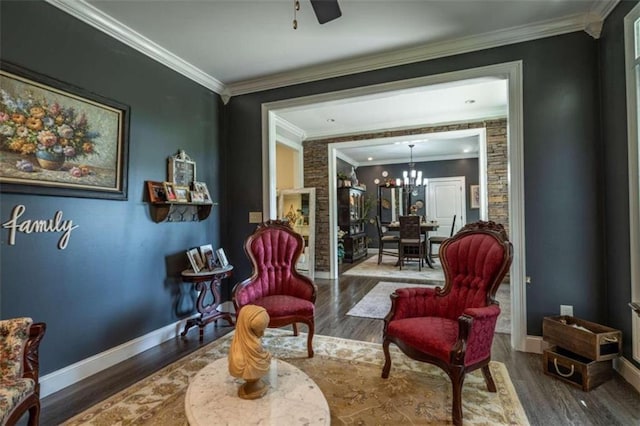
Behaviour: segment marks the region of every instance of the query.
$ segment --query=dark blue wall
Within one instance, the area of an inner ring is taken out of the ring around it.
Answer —
[[[212,92],[44,2],[1,2],[0,4],[2,59],[126,104],[131,107],[128,194],[128,201],[41,196],[1,193],[0,215],[3,223],[8,219],[12,208],[20,203],[27,207],[23,219],[49,219],[59,210],[79,228],[73,231],[66,251],[57,249],[58,234],[19,234],[15,246],[8,246],[8,230],[1,230],[0,314],[2,318],[28,316],[47,323],[47,333],[41,346],[41,373],[46,374],[160,328],[177,320],[176,309],[179,273],[186,265],[185,249],[209,242],[219,247],[219,211],[216,207],[207,221],[190,223],[153,223],[145,196],[144,180],[167,180],[167,157],[183,148],[197,163],[197,179],[207,183],[215,201],[220,200],[219,173],[218,96]]]
[[[624,43],[624,17],[638,2],[621,2],[608,18],[604,27],[600,41],[601,90],[603,147],[602,158],[604,169],[603,183],[606,189],[601,201],[604,206],[605,217],[601,229],[605,236],[605,251],[604,255],[607,273],[606,302],[607,317],[609,325],[622,331],[624,350],[627,360],[632,361],[631,314],[627,304],[631,299],[629,201],[628,150],[627,134]]]
[[[527,270],[533,281],[527,290],[528,334],[541,335],[542,317],[559,313],[560,303],[574,305],[575,315],[595,321],[605,321],[604,240],[601,233],[592,231],[603,224],[602,199],[603,192],[601,155],[602,145],[599,131],[598,42],[582,31],[570,34],[460,55],[234,97],[227,106],[229,118],[230,164],[240,160],[249,166],[229,170],[228,179],[242,183],[236,198],[229,202],[230,215],[223,222],[223,227],[230,229],[229,248],[236,258],[244,258],[241,242],[250,230],[250,225],[235,226],[225,221],[235,217],[245,217],[248,211],[262,204],[261,151],[261,103],[291,98],[519,60],[523,60],[525,214]],[[250,269],[247,260],[236,261],[240,274],[249,275]],[[256,170],[248,175],[247,170]]]

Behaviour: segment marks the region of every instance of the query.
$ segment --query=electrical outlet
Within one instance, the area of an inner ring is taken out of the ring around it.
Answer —
[[[563,315],[569,316],[573,316],[573,306],[571,305],[560,305],[560,314]]]

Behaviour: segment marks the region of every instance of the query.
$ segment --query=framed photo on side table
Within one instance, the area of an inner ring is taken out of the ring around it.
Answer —
[[[217,265],[216,258],[211,244],[208,244],[200,246],[200,254],[206,267],[210,270],[214,270]]]
[[[201,258],[198,248],[191,248],[186,252],[192,268],[194,272],[198,273],[199,272],[203,269],[205,265]]]
[[[225,267],[229,265],[229,263],[223,248],[216,249],[216,253],[220,267]]]

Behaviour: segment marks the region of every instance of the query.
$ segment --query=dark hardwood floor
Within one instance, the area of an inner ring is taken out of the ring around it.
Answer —
[[[640,425],[640,394],[619,375],[590,392],[585,392],[543,374],[541,356],[511,350],[509,335],[495,334],[492,359],[505,363],[531,425],[553,426],[558,425]],[[194,329],[184,338],[177,337],[115,366],[42,399],[41,425],[58,425],[71,417],[154,372],[231,331],[233,327],[223,326],[226,321],[219,321],[217,328],[212,324],[207,326],[202,345],[198,341],[198,333]],[[382,338],[382,321],[349,316],[345,313],[381,280],[373,278],[343,276],[338,280],[317,279],[318,292],[316,322],[316,333],[324,335],[381,343]],[[344,264],[343,269],[352,266]]]

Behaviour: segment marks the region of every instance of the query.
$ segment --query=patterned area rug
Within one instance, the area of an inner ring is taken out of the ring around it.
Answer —
[[[377,264],[377,254],[344,272],[343,275],[356,276],[361,276],[400,279],[411,279],[435,282],[444,282],[444,275],[438,259],[433,259],[434,269],[429,268],[426,264],[418,272],[418,263],[414,260],[406,262],[401,270],[395,265],[397,261],[397,257],[383,255],[382,261],[380,265]]]
[[[268,329],[262,344],[276,357],[296,366],[310,376],[318,385],[327,399],[331,412],[331,425],[359,424],[364,425],[442,425],[451,423],[451,384],[445,373],[436,367],[408,359],[392,344],[393,363],[389,379],[380,378],[384,356],[380,344],[342,339],[318,335],[314,337],[315,358],[306,359],[306,336],[303,332],[299,337],[293,337],[290,331]],[[214,360],[227,356],[231,338],[230,334],[204,347],[67,421],[64,425],[151,425],[166,426],[187,425],[184,409],[184,397],[190,379],[201,369]],[[492,361],[490,366],[498,391],[493,393],[487,391],[480,370],[467,376],[463,388],[463,417],[466,425],[529,425],[528,421],[504,364]]]
[[[389,311],[391,306],[390,296],[397,288],[416,287],[434,287],[437,285],[417,284],[381,281],[373,288],[352,308],[347,313],[347,315],[354,316],[378,319],[383,319]],[[510,285],[504,284],[498,288],[496,295],[496,300],[500,303],[501,311],[496,327],[496,332],[510,334],[511,332],[511,314]]]

